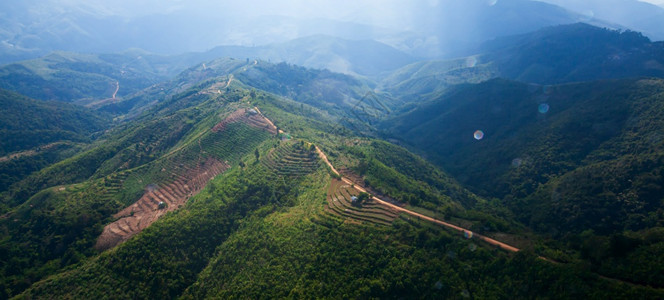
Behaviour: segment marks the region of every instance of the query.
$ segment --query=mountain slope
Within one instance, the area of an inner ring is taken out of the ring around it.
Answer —
[[[0,87],[16,91],[36,99],[47,100],[57,100],[65,102],[77,102],[84,104],[97,100],[110,99],[125,96],[165,79],[167,74],[160,70],[149,61],[149,54],[145,60],[141,55],[121,54],[98,55],[61,52],[56,52],[41,58],[9,64],[0,67]]]
[[[498,76],[499,72],[495,69],[491,63],[486,63],[482,64],[478,63],[478,56],[471,56],[452,60],[434,61],[427,61],[417,62],[403,67],[391,73],[380,80],[378,89],[383,90],[388,93],[401,99],[405,102],[417,102],[421,100],[427,99],[444,91],[451,86],[466,83],[478,83]]]
[[[442,166],[459,180],[486,195],[522,197],[535,191],[539,185],[579,167],[639,153],[646,155],[657,154],[662,140],[658,138],[659,123],[657,106],[661,104],[662,80],[650,80],[601,81],[590,83],[555,86],[537,86],[502,80],[492,80],[478,85],[467,85],[452,89],[440,98],[429,102],[408,113],[388,121],[384,126],[399,137],[427,153],[427,157]],[[479,129],[484,132],[474,140],[473,133]]]
[[[386,297],[390,295],[421,295],[435,297],[473,296],[492,298],[508,293],[525,297],[557,294],[571,297],[619,295],[627,297],[657,297],[659,291],[620,284],[611,284],[577,269],[549,264],[526,252],[512,257],[487,247],[475,240],[465,240],[412,218],[400,217],[389,226],[351,219],[343,220],[325,211],[327,188],[332,179],[330,172],[320,164],[305,168],[306,162],[296,161],[305,157],[317,159],[310,143],[303,140],[288,142],[270,138],[245,155],[227,171],[216,178],[179,210],[165,215],[142,232],[118,246],[31,286],[18,298],[53,297],[92,297],[112,291],[119,297],[140,298],[187,298],[249,296],[285,297],[290,296]],[[261,112],[283,126],[283,130],[307,137],[328,153],[335,164],[345,166],[356,165],[369,153],[383,159],[383,152],[412,157],[407,151],[385,143],[336,135],[324,115],[314,119],[306,117],[318,112],[303,110],[303,115],[290,113],[299,103],[257,92],[257,97],[265,96],[268,101],[259,103]],[[412,168],[435,170],[424,162],[409,158],[403,161],[416,161],[415,167],[384,157],[395,165],[386,166],[387,173],[416,174],[412,179],[453,188],[450,184],[436,179],[440,174],[416,171]],[[195,150],[197,133],[184,138]],[[215,122],[204,122],[199,129],[214,128]],[[390,184],[387,180],[376,178],[378,184]],[[456,196],[442,188],[441,195]],[[495,281],[495,274],[506,280]],[[518,289],[514,285],[528,287]]]
[[[543,84],[549,84],[602,79],[625,78],[644,76],[664,77],[664,42],[652,42],[638,33],[629,31],[621,32],[604,29],[581,23],[548,28],[522,35],[503,38],[487,43],[482,50],[486,54],[479,60],[483,63],[491,62],[499,72],[501,76],[521,81]]]
[[[661,271],[655,271],[648,276],[638,275],[650,266],[661,269],[661,261],[646,262],[648,253],[659,253],[663,240],[655,235],[663,225],[664,163],[662,108],[664,101],[664,82],[659,79],[601,81],[553,86],[540,86],[497,79],[474,85],[465,85],[450,89],[443,95],[383,124],[391,135],[413,146],[467,187],[484,197],[498,197],[513,213],[516,218],[535,230],[566,242],[569,248],[579,251],[579,256],[591,262],[593,268],[603,274],[642,284],[658,286],[664,275]],[[560,260],[571,260],[569,256],[559,256]]]
[[[83,108],[72,105],[53,102],[46,102],[30,99],[24,96],[5,90],[0,90],[0,147],[0,155],[3,156],[11,152],[31,149],[36,147],[63,140],[74,141],[89,141],[90,135],[96,132],[106,129],[110,124],[108,116]]]
[[[98,249],[134,247],[135,240],[160,227],[162,217],[168,220],[192,203],[191,198],[217,177],[224,177],[227,171],[233,174],[238,194],[221,195],[232,192],[225,188],[213,189],[203,193],[214,193],[213,201],[228,200],[228,211],[221,210],[213,219],[222,222],[229,220],[218,217],[232,215],[233,222],[238,222],[255,209],[265,205],[290,206],[297,195],[309,193],[299,182],[314,172],[328,176],[308,154],[303,142],[287,147],[280,147],[277,139],[269,137],[276,132],[272,124],[255,116],[263,116],[251,105],[260,105],[262,113],[271,116],[282,130],[308,138],[327,149],[336,149],[335,159],[358,163],[357,158],[353,158],[343,150],[344,135],[352,136],[352,132],[334,123],[336,116],[320,111],[308,105],[245,86],[239,79],[228,80],[226,76],[207,78],[194,69],[180,76],[197,83],[182,82],[183,92],[175,93],[146,108],[146,112],[117,125],[102,136],[103,140],[72,157],[43,169],[14,184],[3,196],[4,211],[0,223],[4,232],[0,252],[12,259],[2,260],[3,285],[12,296],[29,287],[31,281],[37,281],[66,267],[96,256]],[[415,160],[407,151],[401,150],[406,163],[381,167],[397,180],[406,184],[397,196],[412,199],[420,192],[428,196],[420,202],[454,207],[459,212],[464,208],[450,197],[456,193],[475,199],[428,164],[429,173],[408,179],[412,172],[404,169],[409,161],[424,162]],[[215,242],[198,232],[180,231],[184,235],[198,240],[190,243],[197,249],[208,249],[197,253],[188,280],[192,279],[211,256],[211,252],[221,241]],[[320,72],[284,65],[284,70],[268,64],[262,72],[291,87],[296,87],[298,82],[273,71],[288,70],[290,75],[307,76]],[[237,225],[228,224],[227,231],[219,232],[222,240],[237,229]],[[314,94],[306,96],[315,103],[329,101],[325,96]],[[378,190],[387,185],[381,177],[372,179]],[[233,60],[220,60],[219,70],[224,66],[233,69]],[[180,294],[187,285],[172,285],[172,290]],[[290,154],[281,156],[273,152],[284,153],[284,149],[300,149]],[[343,74],[327,74],[331,78],[346,80]],[[146,286],[135,292],[144,296],[150,288]],[[243,201],[248,197],[259,201],[253,204]],[[244,191],[240,187],[250,184],[254,188]],[[17,245],[29,245],[29,251]],[[188,217],[177,222],[191,222]],[[170,262],[162,261],[164,269]],[[174,238],[185,240],[177,233]]]
[[[168,107],[167,103],[171,103],[170,109],[182,108],[182,104],[172,100],[180,93],[193,93],[209,95],[228,93],[250,88],[265,91],[289,98],[301,103],[297,111],[305,111],[304,104],[323,111],[340,125],[365,134],[375,134],[374,126],[379,120],[401,104],[401,100],[392,98],[388,94],[374,92],[371,81],[344,74],[334,73],[327,70],[308,69],[303,67],[284,63],[275,64],[257,60],[243,60],[231,58],[220,58],[189,68],[173,79],[151,87],[121,101],[103,104],[97,109],[114,113],[124,114],[122,118],[133,118],[156,105]],[[191,89],[204,88],[195,92]]]
[[[325,69],[338,73],[353,74],[368,76],[376,75],[382,72],[391,71],[416,60],[412,57],[389,46],[372,40],[347,40],[329,36],[318,35],[295,39],[287,42],[255,47],[229,46],[223,46],[217,47],[205,53],[206,56],[244,58],[267,60],[275,62],[285,62],[310,68]]]
[[[12,185],[34,172],[51,164],[73,155],[87,143],[91,142],[97,134],[110,126],[110,118],[103,114],[79,107],[67,104],[34,100],[12,92],[0,89],[0,192],[4,192]]]
[[[641,32],[652,40],[659,41],[664,40],[664,8],[644,1],[630,0],[604,0],[600,1],[596,0],[581,1],[561,0],[546,0],[546,2],[561,6],[584,15],[589,19],[602,20],[616,24],[619,24],[635,31]],[[639,18],[633,18],[630,16],[639,16]]]

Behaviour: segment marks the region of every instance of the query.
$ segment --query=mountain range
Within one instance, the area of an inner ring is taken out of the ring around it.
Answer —
[[[663,8],[633,0],[617,0],[611,5],[598,5],[594,2],[552,1],[543,2],[527,0],[417,1],[406,4],[396,1],[384,2],[380,10],[374,6],[360,7],[345,20],[325,18],[324,12],[310,12],[321,15],[299,16],[274,15],[283,7],[256,3],[275,10],[243,11],[235,4],[215,5],[197,1],[203,8],[196,11],[173,3],[132,3],[126,0],[114,6],[101,1],[72,1],[64,3],[46,0],[1,3],[0,32],[0,64],[39,57],[56,50],[89,53],[114,53],[136,48],[164,55],[173,55],[185,52],[203,52],[220,45],[260,46],[283,43],[295,39],[318,35],[327,35],[349,40],[377,40],[414,57],[434,58],[464,56],[478,44],[497,37],[526,33],[548,26],[581,22],[616,29],[631,29],[642,33],[654,40],[662,40]],[[380,17],[378,12],[389,9],[404,11],[409,18]],[[627,20],[634,15],[645,16],[635,23]],[[345,10],[333,3],[324,2],[333,10]],[[588,11],[593,7],[612,7],[609,9]],[[59,9],[44,9],[44,7],[59,7]],[[119,7],[133,7],[127,11]]]
[[[327,13],[307,10],[310,18],[290,15],[265,18],[234,3],[219,11],[215,5],[189,25],[178,29],[176,20],[197,15],[179,2],[135,2],[133,12],[118,12],[128,4],[113,7],[93,0],[77,7],[76,0],[36,14],[24,12],[46,2],[3,3],[3,40],[19,49],[1,57],[8,63],[0,69],[0,298],[312,298],[595,298],[664,299],[664,43],[655,41],[657,31],[635,32],[628,28],[659,23],[627,23],[603,10],[590,15],[571,2],[510,0],[486,1],[418,1],[402,6],[418,19],[397,21],[384,13],[359,12],[341,20],[311,21]],[[130,38],[153,30],[161,31],[138,44]],[[651,6],[615,0],[620,5],[659,12]],[[218,26],[200,26],[219,17]],[[206,47],[237,40],[232,46]],[[282,8],[273,3],[256,10]],[[396,4],[386,0],[380,10]],[[328,10],[348,11],[330,4]]]

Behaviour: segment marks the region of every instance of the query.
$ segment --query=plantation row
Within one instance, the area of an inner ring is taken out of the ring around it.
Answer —
[[[114,217],[121,218],[107,225],[99,238],[95,247],[100,250],[111,248],[119,243],[128,239],[143,230],[167,212],[179,208],[188,201],[188,199],[204,188],[208,181],[229,168],[229,165],[210,158],[206,162],[182,173],[172,173],[177,178],[169,184],[159,185],[149,185],[143,195],[137,202],[117,213]]]
[[[268,169],[281,176],[302,176],[311,173],[320,167],[321,163],[316,152],[306,148],[302,143],[287,142],[283,142],[280,146],[270,151],[267,156],[262,162]]]
[[[138,200],[113,216],[118,220],[106,225],[95,246],[98,250],[111,248],[145,229],[165,213],[179,208],[202,189],[212,178],[228,169],[235,162],[256,147],[269,136],[268,124],[259,114],[250,115],[244,108],[234,112],[202,137],[169,157],[155,162],[146,167],[114,174],[107,177],[103,182],[108,192],[103,196],[109,200],[129,186],[140,186],[144,191]]]
[[[270,136],[268,132],[254,128],[238,121],[237,123],[228,124],[223,132],[211,132],[200,139],[200,146],[205,153],[228,161],[232,164],[238,162],[241,157],[255,149],[259,144]]]
[[[276,128],[271,125],[257,110],[253,109],[246,109],[242,108],[235,111],[230,114],[222,121],[215,125],[212,129],[213,133],[214,132],[224,131],[226,127],[230,124],[235,123],[241,121],[251,126],[258,128],[264,129],[272,134],[276,134]]]
[[[359,197],[359,191],[343,182],[333,178],[328,190],[327,203],[326,211],[331,214],[344,218],[348,218],[365,223],[381,225],[389,225],[398,217],[398,213],[370,200],[363,203],[353,203],[352,197]]]

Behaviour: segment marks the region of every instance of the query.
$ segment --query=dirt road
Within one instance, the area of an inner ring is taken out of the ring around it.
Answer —
[[[259,107],[254,106],[254,108],[265,120],[275,131],[277,128],[274,124],[273,122],[263,115],[261,111],[257,108]],[[278,133],[276,134],[284,132],[281,130],[280,129]],[[319,149],[318,151],[320,151]],[[329,165],[329,162],[328,163]]]
[[[389,207],[395,210],[414,216],[418,218],[453,229],[462,233],[469,238],[475,237],[488,243],[494,245],[511,252],[517,252],[519,249],[510,245],[498,241],[485,236],[474,233],[467,229],[442,221],[418,213],[393,204],[372,195],[373,200],[381,204]],[[331,169],[335,173],[340,176],[340,174],[332,165],[322,150],[316,146],[316,150],[318,154]],[[341,180],[350,185],[354,186],[358,191],[368,193],[365,189],[357,185],[347,178],[342,177]]]
[[[116,99],[116,96],[118,92],[120,87],[119,85],[119,81],[116,81],[116,88],[112,96],[112,99]]]

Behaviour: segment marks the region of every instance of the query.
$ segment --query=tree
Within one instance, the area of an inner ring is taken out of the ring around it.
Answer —
[[[254,153],[257,161],[258,161],[260,157],[260,152],[259,154],[258,148],[257,150],[256,148]]]
[[[365,192],[362,192],[358,195],[357,202],[361,204],[369,200],[370,199],[370,195],[369,194]]]

